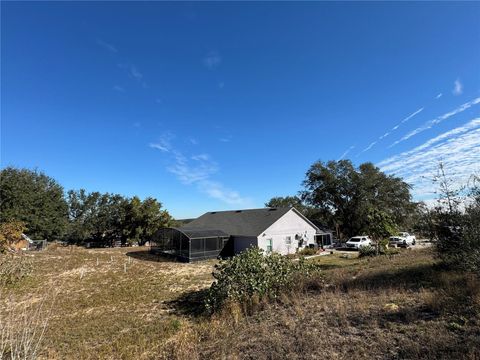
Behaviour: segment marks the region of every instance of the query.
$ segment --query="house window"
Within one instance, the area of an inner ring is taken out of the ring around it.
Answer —
[[[271,253],[273,249],[273,240],[271,239],[267,239],[267,244],[266,249],[267,247],[267,253]]]
[[[291,245],[292,241],[291,236],[287,236],[285,239],[286,245]]]

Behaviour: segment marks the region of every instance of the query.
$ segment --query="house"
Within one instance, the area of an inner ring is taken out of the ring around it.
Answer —
[[[319,229],[316,234],[315,241],[318,247],[325,248],[330,248],[334,246],[334,232],[326,227],[322,224],[315,221],[312,221],[317,227]]]
[[[183,261],[189,261],[212,258],[232,256],[252,246],[256,246],[267,252],[277,252],[284,255],[294,253],[299,249],[309,246],[316,246],[318,240],[317,233],[321,233],[320,229],[294,208],[263,208],[257,209],[207,212],[196,219],[183,226],[175,228],[162,228],[155,233],[150,242],[151,251],[174,256]]]

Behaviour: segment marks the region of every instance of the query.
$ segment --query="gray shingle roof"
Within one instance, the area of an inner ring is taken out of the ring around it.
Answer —
[[[180,228],[174,228],[184,233],[187,237],[191,239],[194,238],[199,238],[220,237],[228,237],[229,235],[220,230],[202,229],[197,228],[193,228],[185,226]]]
[[[258,236],[292,208],[263,208],[259,209],[239,210],[227,211],[207,212],[184,227],[179,227],[180,231],[197,229],[215,229],[220,230],[229,235],[246,236]]]

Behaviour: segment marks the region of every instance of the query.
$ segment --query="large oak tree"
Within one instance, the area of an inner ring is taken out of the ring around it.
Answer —
[[[396,227],[406,225],[409,216],[414,210],[416,205],[411,201],[410,186],[400,178],[381,172],[379,168],[370,163],[365,163],[355,167],[350,160],[319,162],[313,164],[307,172],[303,183],[304,189],[301,193],[302,200],[308,205],[317,209],[319,217],[335,228],[341,236],[352,236],[362,234],[368,234],[378,238],[384,237],[395,231]]]

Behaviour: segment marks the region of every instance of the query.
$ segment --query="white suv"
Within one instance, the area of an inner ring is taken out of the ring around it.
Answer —
[[[364,246],[371,245],[372,241],[371,240],[368,236],[357,236],[350,238],[346,243],[346,247],[349,248],[359,249],[359,248]]]
[[[392,246],[396,246],[407,247],[411,245],[415,245],[416,243],[416,237],[406,232],[400,232],[398,236],[394,236],[390,237],[389,241],[389,245]]]

